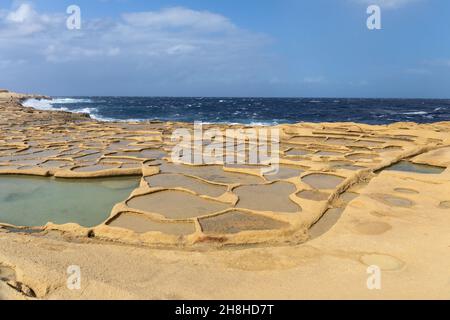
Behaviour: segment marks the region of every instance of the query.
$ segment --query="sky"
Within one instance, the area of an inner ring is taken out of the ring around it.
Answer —
[[[450,1],[444,0],[174,0],[38,0],[32,1],[0,0],[0,87],[16,91],[59,96],[134,96],[331,97],[407,98],[450,98]],[[381,12],[381,30],[369,30],[366,22],[370,15],[367,11],[368,5],[379,5]],[[77,4],[81,13],[81,29],[67,29],[67,7]]]

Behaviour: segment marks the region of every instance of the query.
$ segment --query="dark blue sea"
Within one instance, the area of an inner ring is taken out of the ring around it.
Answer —
[[[402,121],[411,121],[421,123],[427,123],[450,120],[450,100],[385,99],[299,98],[218,98],[124,97],[55,97],[51,100],[28,100],[23,105],[45,110],[61,110],[82,113],[89,113],[92,118],[105,121],[140,120],[180,121],[185,122],[201,121],[209,123],[238,123],[259,125],[304,122],[354,122],[372,124],[385,124]]]

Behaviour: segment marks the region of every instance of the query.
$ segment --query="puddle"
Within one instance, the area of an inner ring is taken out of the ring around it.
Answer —
[[[289,227],[289,224],[265,217],[238,211],[232,211],[218,216],[201,219],[199,221],[201,225],[203,232],[207,234],[232,234],[244,231],[271,230]]]
[[[205,182],[201,180],[179,174],[159,174],[154,176],[146,177],[145,179],[151,187],[155,187],[174,188],[179,187],[190,190],[202,195],[207,195],[213,197],[219,197],[227,191],[227,187],[225,186],[217,185]]]
[[[372,194],[371,197],[376,200],[384,203],[390,206],[401,207],[405,207],[405,208],[413,206],[414,204],[411,200],[404,198],[394,196],[386,194]]]
[[[120,167],[122,169],[139,169],[143,166],[141,164],[137,164],[130,163],[126,164],[122,164]]]
[[[225,168],[236,169],[246,169],[255,170],[270,169],[270,165],[254,164],[224,164]]]
[[[132,157],[142,159],[161,159],[166,156],[166,152],[156,149],[145,149],[141,151],[127,151],[119,152],[111,155],[121,157],[119,156]]]
[[[74,169],[73,170],[73,171],[78,172],[93,172],[107,170],[111,169],[118,168],[118,166],[108,165],[102,165],[98,164],[98,165],[87,166],[83,167],[81,166]]]
[[[34,177],[10,176],[0,176],[0,221],[6,223],[18,226],[41,226],[49,222],[63,224],[72,222],[87,227],[95,226],[103,222],[109,215],[115,204],[126,199],[139,184],[139,178],[82,179],[61,179]]]
[[[383,170],[392,171],[396,171],[409,172],[427,174],[439,174],[445,171],[445,168],[427,165],[420,164],[416,164],[409,161],[404,160],[397,163]]]
[[[45,168],[59,168],[65,166],[71,166],[72,164],[72,162],[71,161],[55,160],[48,160],[41,164],[40,163],[40,167]]]
[[[160,165],[160,169],[162,173],[183,173],[187,175],[191,175],[213,182],[227,184],[253,184],[264,183],[264,180],[260,177],[252,175],[240,173],[229,172],[225,172],[222,168],[222,166],[193,166],[177,164],[173,164],[164,162]]]
[[[297,212],[301,211],[301,208],[289,199],[289,196],[296,191],[296,187],[292,184],[287,182],[277,182],[269,185],[262,185],[242,186],[235,189],[234,193],[238,195],[239,199],[237,207],[261,211],[286,212]]]
[[[318,191],[308,190],[304,190],[306,191],[302,191],[296,194],[299,198],[316,201],[325,201],[329,199],[330,194]]]
[[[44,150],[32,153],[31,154],[33,157],[46,158],[55,156],[59,154],[59,152],[58,150],[46,149],[48,150]]]
[[[335,188],[345,180],[345,178],[339,176],[328,174],[317,173],[313,173],[302,178],[302,181],[310,186],[315,189],[333,189]]]
[[[347,159],[354,160],[372,160],[379,157],[378,154],[359,153],[358,153],[354,154],[353,154],[346,156]]]
[[[400,146],[387,146],[389,147],[381,148],[377,148],[373,149],[374,151],[381,152],[385,152],[400,151],[404,149]]]
[[[285,151],[285,155],[290,156],[302,156],[306,155],[311,154],[311,151],[302,149],[297,149],[295,148],[290,150],[286,152]]]
[[[296,136],[289,139],[289,143],[298,144],[321,143],[320,142],[325,142],[325,137],[311,136]]]
[[[419,194],[419,192],[413,189],[407,188],[396,188],[393,190],[400,193],[411,194]]]
[[[418,138],[417,136],[411,135],[395,135],[395,138],[403,140],[408,140],[413,141],[413,140]]]
[[[371,152],[371,149],[367,147],[359,146],[352,146],[348,148],[354,152]]]
[[[333,168],[338,169],[342,169],[346,170],[355,171],[366,169],[366,167],[354,165],[338,165],[333,167]]]
[[[172,222],[168,223],[155,221],[138,214],[128,213],[123,213],[107,224],[112,227],[118,227],[122,228],[129,229],[137,233],[144,233],[154,231],[175,235],[187,235],[191,234],[195,232],[195,227],[193,223],[184,223]]]
[[[319,237],[329,231],[337,222],[340,218],[344,210],[344,208],[333,208],[326,211],[319,221],[314,224],[309,230],[310,239],[314,239]]]
[[[330,138],[325,142],[330,145],[343,145],[343,146],[351,144],[355,142],[356,141],[355,139],[341,138]]]
[[[171,219],[183,219],[196,217],[214,213],[227,209],[229,205],[220,202],[204,199],[186,192],[170,190],[166,191],[161,191],[141,196],[136,197],[128,201],[128,207],[152,213],[160,214]]]
[[[379,147],[383,145],[385,143],[382,141],[364,140],[360,140],[353,143],[351,144],[354,146],[360,146]]]
[[[324,156],[341,156],[344,155],[340,152],[332,151],[320,151],[315,154],[315,155]]]
[[[340,198],[343,202],[347,204],[359,196],[359,194],[354,192],[348,191],[341,194]]]
[[[102,155],[101,153],[92,153],[90,154],[84,155],[76,158],[77,161],[88,161],[95,160],[99,159]]]
[[[297,167],[284,165],[280,165],[277,172],[275,174],[269,173],[264,175],[267,180],[270,181],[288,179],[301,176],[299,175],[305,171]]]

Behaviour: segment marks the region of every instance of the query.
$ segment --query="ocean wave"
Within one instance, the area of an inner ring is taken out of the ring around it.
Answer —
[[[85,99],[69,98],[55,98],[51,100],[53,104],[67,104],[84,103],[92,103],[93,101],[89,99]]]
[[[28,99],[21,104],[26,107],[30,107],[39,110],[43,110],[47,111],[51,110],[62,111],[68,111],[68,109],[64,107],[55,107],[53,104],[53,100],[43,99]]]
[[[204,125],[225,125],[236,126],[240,125],[253,126],[257,127],[258,126],[274,126],[279,124],[279,123],[274,121],[272,122],[256,122],[240,121],[236,122],[230,121],[198,121],[201,122],[203,126]]]
[[[272,122],[250,122],[249,125],[252,126],[271,126],[278,125],[278,122],[274,121]]]
[[[262,126],[286,123],[329,121],[354,121],[358,122],[382,124],[400,121],[414,121],[426,123],[431,122],[435,119],[442,120],[448,118],[447,102],[425,101],[414,101],[347,99],[324,99],[318,98],[292,99],[224,98],[191,98],[131,97],[64,97],[60,96],[42,100],[30,99],[23,102],[24,106],[42,110],[50,110],[89,114],[91,118],[104,122],[143,122],[152,120],[190,122],[197,120],[218,124]],[[226,104],[227,108],[218,108],[220,101],[222,106]],[[366,104],[372,107],[367,109]]]
[[[82,108],[78,109],[70,110],[70,112],[77,113],[87,114],[93,119],[101,121],[114,121],[113,119],[109,119],[107,120],[106,118],[104,119],[100,116],[98,114],[98,109],[96,108]]]
[[[29,99],[25,100],[22,104],[23,106],[28,107],[39,110],[48,111],[63,111],[67,112],[88,114],[92,118],[101,121],[114,121],[114,119],[104,118],[98,115],[98,108],[87,107],[75,109],[70,109],[66,107],[59,105],[64,104],[89,103],[93,102],[89,99],[60,98],[55,99]]]
[[[98,109],[96,108],[80,108],[82,109],[77,109],[71,110],[71,112],[78,113],[86,113],[90,114],[91,113],[98,112]]]
[[[409,112],[403,113],[405,115],[427,115],[428,113],[429,112],[421,111],[417,111],[413,112]]]
[[[56,105],[67,104],[88,103],[92,103],[92,100],[88,99],[63,98],[45,99],[36,99],[32,98],[34,99],[29,99],[25,100],[22,104],[27,107],[31,107],[36,109],[45,110],[67,110],[67,108],[58,106],[54,106]]]

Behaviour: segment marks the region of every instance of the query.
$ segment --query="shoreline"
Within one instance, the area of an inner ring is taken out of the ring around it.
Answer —
[[[19,282],[31,288],[38,298],[63,297],[77,297],[77,293],[54,287],[63,280],[64,274],[53,273],[53,279],[43,280],[43,276],[29,270],[37,264],[29,259],[46,251],[50,258],[40,257],[37,267],[47,269],[52,259],[63,262],[69,260],[57,250],[51,254],[42,244],[73,249],[75,260],[81,259],[94,270],[90,281],[97,282],[95,274],[106,272],[109,282],[84,292],[83,296],[150,297],[150,292],[119,280],[117,275],[109,274],[102,266],[86,260],[84,250],[114,255],[112,259],[125,275],[128,265],[119,257],[127,251],[114,243],[132,245],[143,259],[138,268],[160,270],[182,266],[192,271],[202,265],[208,268],[209,283],[221,282],[221,290],[214,293],[201,286],[208,294],[204,296],[185,287],[186,274],[179,274],[181,298],[262,298],[270,292],[261,277],[269,270],[271,278],[286,281],[290,276],[294,283],[310,283],[307,287],[315,297],[345,297],[350,294],[341,290],[333,295],[337,282],[320,293],[302,273],[294,275],[289,271],[299,269],[309,273],[318,267],[323,273],[315,281],[330,281],[332,264],[342,270],[355,267],[346,277],[352,280],[365,278],[364,265],[379,264],[387,273],[387,278],[399,285],[387,294],[370,292],[354,283],[350,285],[353,298],[377,298],[404,297],[406,286],[415,297],[448,297],[442,286],[426,293],[400,283],[413,275],[424,281],[426,266],[423,261],[441,261],[439,265],[433,264],[432,268],[439,269],[450,263],[445,254],[448,235],[433,239],[416,231],[443,232],[450,223],[445,205],[450,187],[450,122],[423,124],[404,122],[386,125],[371,125],[348,122],[326,123],[304,123],[277,125],[281,132],[281,174],[273,179],[248,168],[211,165],[173,167],[167,156],[173,145],[168,138],[174,129],[190,127],[191,123],[173,122],[101,122],[79,114],[62,111],[42,111],[19,106],[25,95],[3,99],[0,92],[0,111],[6,120],[0,123],[0,139],[7,148],[0,148],[0,177],[5,174],[32,174],[65,178],[84,178],[107,177],[135,174],[141,176],[140,186],[125,200],[116,205],[107,219],[97,227],[87,228],[74,224],[56,225],[49,223],[36,234],[11,233],[0,224],[0,240],[5,244],[6,252],[0,251],[0,266],[13,266]],[[413,172],[379,171],[410,157],[412,162],[445,168],[441,174],[421,175]],[[234,289],[219,274],[236,275],[243,278],[252,270],[253,285],[260,287],[259,294]],[[271,298],[298,298],[304,295],[292,290],[276,291]],[[424,252],[419,253],[406,241],[412,233],[421,239]],[[152,230],[145,232],[132,230],[145,221],[152,221]],[[159,298],[163,298],[171,289],[163,285],[157,289]],[[176,214],[172,203],[184,203],[184,211]],[[340,211],[338,220],[330,222],[327,214]],[[187,234],[178,233],[188,225],[195,231]],[[68,162],[58,167],[42,167],[50,161],[52,165]],[[426,214],[434,217],[429,220],[424,217],[423,208],[430,208]],[[435,285],[444,276],[438,273],[433,280]],[[220,129],[247,125],[219,125]],[[206,209],[200,214],[194,212],[199,205]],[[252,230],[255,224],[269,229]],[[29,248],[22,247],[28,240],[34,244]],[[149,257],[159,256],[156,265]],[[26,165],[13,166],[22,161],[27,161]],[[174,257],[173,249],[180,253],[180,257]],[[132,280],[139,275],[127,274]],[[114,288],[113,293],[108,293],[106,288]],[[28,254],[16,253],[19,248]],[[257,197],[263,193],[267,199]]]

